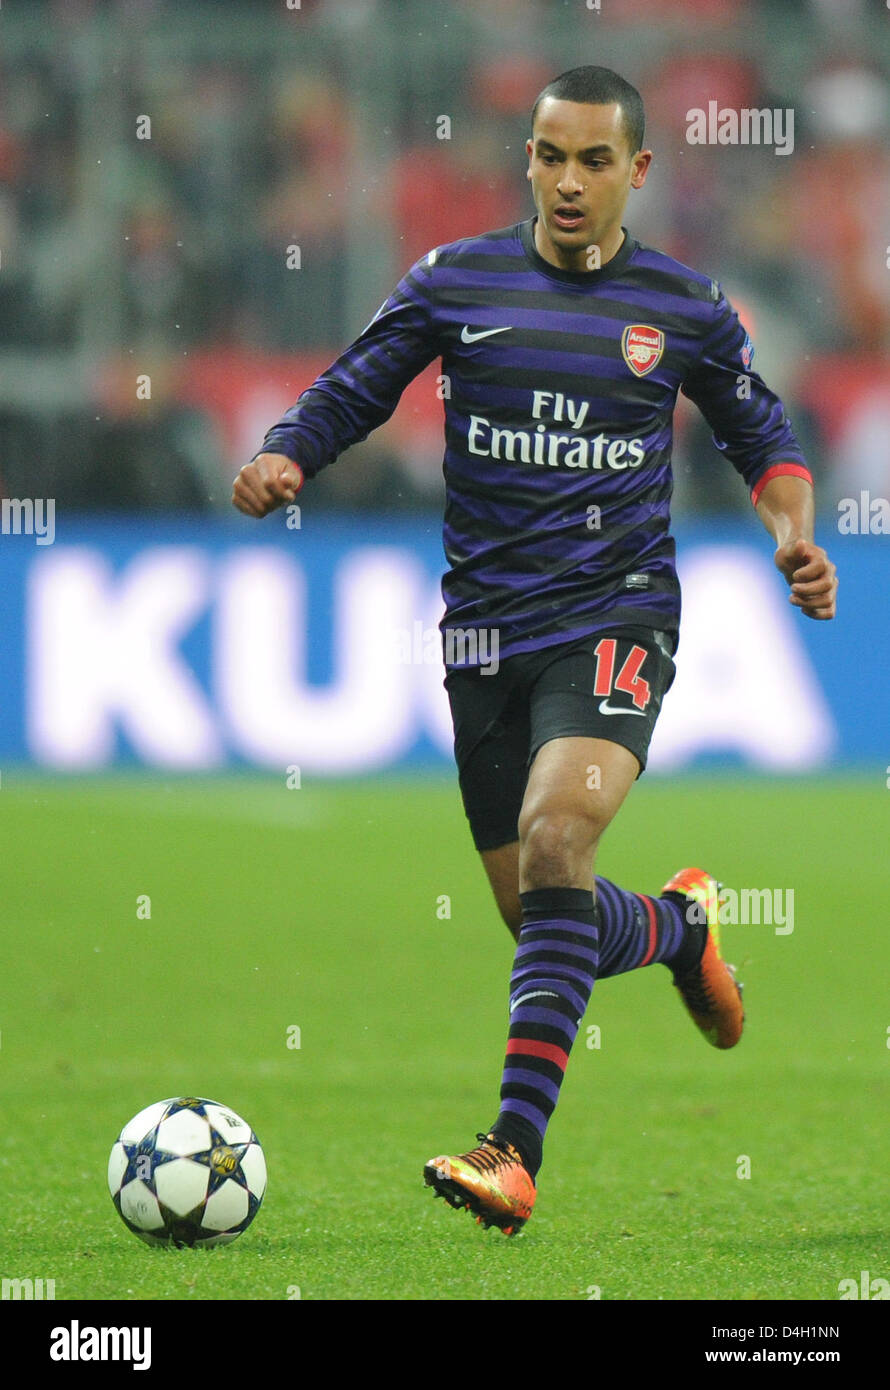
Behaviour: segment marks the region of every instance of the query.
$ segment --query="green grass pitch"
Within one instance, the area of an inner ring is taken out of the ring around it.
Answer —
[[[494,909],[452,779],[286,787],[282,778],[37,780],[4,771],[0,805],[0,877],[5,925],[0,946],[0,1190],[4,1212],[0,1275],[54,1279],[57,1299],[588,1299],[837,1299],[840,1279],[888,1275],[890,1011],[886,988],[886,847],[890,840],[890,794],[879,780],[644,779],[634,790],[602,846],[598,872],[650,894],[680,865],[701,862],[730,885],[795,889],[793,934],[762,925],[726,927],[724,947],[746,984],[747,1034],[731,1054],[710,1049],[687,1018],[661,965],[595,986],[548,1139],[535,1216],[516,1240],[482,1229],[423,1188],[421,1166],[435,1152],[465,1149],[496,1114],[512,944]],[[128,1233],[114,1211],[104,1180],[108,1151],[122,1124],[152,1100],[190,1092],[224,1101],[251,1122],[266,1149],[270,1186],[255,1224],[231,1247],[206,1251],[149,1250]],[[150,920],[136,915],[139,895],[150,896]],[[436,914],[443,894],[451,900],[450,920]]]

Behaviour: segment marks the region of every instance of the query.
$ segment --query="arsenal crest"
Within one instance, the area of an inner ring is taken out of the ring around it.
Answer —
[[[621,349],[624,359],[631,370],[639,377],[647,375],[659,362],[664,352],[665,338],[662,331],[647,325],[636,324],[625,327],[621,341]]]

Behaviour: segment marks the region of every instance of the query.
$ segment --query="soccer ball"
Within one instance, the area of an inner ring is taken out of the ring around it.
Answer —
[[[249,1226],[261,1205],[266,1185],[266,1167],[262,1148],[250,1126],[232,1110],[211,1100],[188,1097],[160,1101],[140,1111],[122,1130],[110,1153],[107,1182],[116,1208],[128,1229],[148,1244],[181,1247],[204,1247],[231,1242]]]

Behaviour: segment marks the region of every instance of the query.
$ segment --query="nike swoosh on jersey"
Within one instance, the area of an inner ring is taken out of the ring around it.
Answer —
[[[607,700],[603,699],[598,706],[599,712],[608,715],[634,715],[645,716],[645,711],[620,707],[613,707],[609,705]]]
[[[471,331],[468,325],[464,325],[461,334],[461,341],[468,344],[489,336],[507,331],[511,331],[512,326],[501,327],[475,332]]]

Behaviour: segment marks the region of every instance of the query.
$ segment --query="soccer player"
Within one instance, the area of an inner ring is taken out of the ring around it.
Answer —
[[[391,415],[408,381],[441,356],[445,401],[444,654],[460,786],[467,817],[501,914],[518,941],[510,983],[509,1033],[497,1117],[472,1150],[429,1160],[423,1174],[436,1193],[510,1235],[532,1214],[544,1137],[594,981],[658,962],[668,967],[688,1012],[711,1045],[726,1049],[738,1043],[743,1023],[740,988],[719,950],[718,883],[700,867],[680,870],[655,897],[629,891],[593,874],[596,847],[645,764],[655,721],[673,678],[681,606],[670,523],[672,415],[679,390],[698,406],[714,432],[714,443],[742,476],[761,520],[775,542],[775,563],[790,586],[790,602],[813,620],[835,614],[836,569],[813,537],[813,481],[780,401],[751,367],[754,348],[717,282],[632,238],[621,223],[630,190],[643,187],[653,154],[643,146],[645,112],[637,89],[609,69],[584,65],[545,86],[533,108],[528,172],[538,216],[437,248],[413,265],[364,331],[267,434],[261,450],[234,480],[233,504],[257,518],[294,499],[302,484]]]

